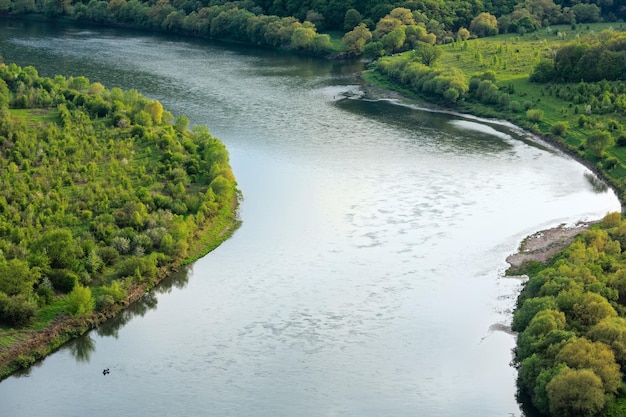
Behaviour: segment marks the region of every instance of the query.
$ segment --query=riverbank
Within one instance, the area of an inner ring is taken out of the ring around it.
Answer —
[[[224,209],[201,230],[197,231],[194,241],[190,243],[190,251],[189,256],[177,263],[159,269],[156,279],[137,285],[129,292],[128,297],[125,301],[113,305],[102,311],[95,312],[87,316],[76,318],[66,315],[60,316],[44,328],[36,330],[16,330],[2,332],[6,340],[12,340],[9,344],[0,345],[0,382],[18,370],[26,368],[57,350],[72,339],[79,337],[108,320],[115,317],[130,306],[139,300],[177,269],[195,261],[216,248],[233,234],[241,224],[237,214],[241,195],[237,195],[228,209]]]
[[[515,275],[523,269],[525,265],[534,262],[545,264],[555,255],[568,247],[580,233],[585,231],[598,221],[584,222],[582,221],[573,226],[560,225],[555,227],[539,231],[525,238],[521,243],[517,252],[508,256],[505,260],[511,265],[507,271],[507,275]],[[483,118],[479,115],[467,114],[427,102],[413,92],[395,84],[389,80],[372,73],[366,73],[362,87],[367,98],[375,100],[392,100],[432,111],[456,115],[460,117],[470,117],[486,123],[503,124],[501,120]],[[565,153],[586,167],[603,180],[607,181],[601,170],[591,164],[553,138],[528,131],[528,137],[541,146],[547,145],[556,150]],[[620,200],[623,208],[625,202]]]

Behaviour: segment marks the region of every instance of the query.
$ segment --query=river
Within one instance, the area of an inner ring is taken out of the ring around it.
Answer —
[[[243,226],[227,242],[157,288],[127,313],[67,345],[35,366],[0,383],[0,416],[61,416],[360,417],[403,416],[486,417],[522,415],[515,398],[515,369],[510,366],[515,336],[499,329],[508,326],[521,280],[504,277],[506,260],[525,236],[544,228],[598,218],[621,207],[613,192],[595,184],[588,169],[512,129],[361,96],[360,63],[335,63],[203,41],[123,30],[2,20],[0,24],[0,53],[6,62],[35,66],[41,75],[83,75],[108,87],[135,88],[151,99],[157,99],[176,116],[185,113],[193,124],[204,124],[227,145],[243,199],[240,214]]]

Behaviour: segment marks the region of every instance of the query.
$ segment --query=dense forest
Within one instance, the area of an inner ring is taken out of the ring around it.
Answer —
[[[37,13],[52,17],[66,17],[74,20],[121,25],[180,33],[217,39],[224,39],[267,47],[287,48],[320,55],[338,52],[359,55],[363,53],[366,44],[375,43],[368,53],[372,56],[387,54],[415,47],[416,31],[425,31],[434,36],[429,42],[449,43],[460,34],[483,36],[513,32],[524,34],[551,25],[615,21],[626,16],[626,3],[622,0],[606,1],[594,0],[589,2],[541,0],[510,0],[499,2],[476,0],[415,0],[392,2],[383,1],[327,0],[241,0],[237,1],[215,0],[129,0],[97,0],[83,1],[61,0],[0,0],[0,13],[19,15]],[[347,45],[334,41],[330,34],[346,34],[355,31],[344,41]],[[409,15],[393,16],[394,8],[408,11]],[[404,38],[414,40],[405,42]]]
[[[233,223],[237,192],[226,147],[203,127],[195,127],[189,132],[186,116],[173,117],[158,101],[149,100],[134,90],[108,89],[83,77],[40,77],[35,68],[0,64],[0,184],[0,326],[6,330],[2,335],[11,338],[10,328],[39,328],[60,315],[86,317],[95,312],[105,313],[127,303],[133,291],[154,285],[166,269],[210,249],[189,248],[205,233],[226,234]]]
[[[512,326],[519,335],[514,359],[519,368],[518,387],[522,396],[530,398],[533,405],[543,413],[556,416],[582,416],[597,415],[613,405],[617,394],[623,394],[623,377],[626,364],[626,265],[622,250],[626,243],[626,223],[618,212],[604,218],[601,223],[579,236],[571,246],[556,257],[550,265],[534,264],[527,266],[531,276],[520,295]]]

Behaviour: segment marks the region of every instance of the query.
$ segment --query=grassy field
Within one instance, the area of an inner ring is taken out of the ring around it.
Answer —
[[[440,46],[442,53],[435,66],[439,68],[457,68],[463,72],[467,80],[476,75],[491,71],[495,74],[495,83],[500,91],[508,94],[509,105],[504,106],[500,104],[486,105],[473,100],[461,100],[456,105],[459,111],[487,117],[506,119],[535,133],[548,137],[597,168],[619,193],[622,201],[626,201],[626,148],[617,146],[607,148],[602,160],[583,148],[589,134],[595,129],[604,129],[612,123],[616,126],[612,131],[614,138],[626,130],[626,114],[617,112],[588,115],[592,121],[590,125],[580,126],[579,119],[586,109],[585,104],[577,104],[559,97],[560,90],[574,91],[578,84],[531,83],[528,78],[541,59],[553,57],[560,47],[577,38],[600,33],[604,30],[625,31],[626,23],[589,24],[551,26],[522,36],[516,33],[456,42]],[[370,80],[382,86],[403,89],[375,72],[367,75]],[[551,133],[551,129],[558,121],[567,126],[566,134],[558,136]],[[540,120],[532,120],[527,113],[529,109],[539,110],[541,114]],[[387,59],[398,60],[407,59],[408,54],[404,53]],[[607,157],[614,161],[609,170],[605,168]],[[444,102],[436,97],[421,97],[427,100]],[[404,93],[410,92],[404,88]]]

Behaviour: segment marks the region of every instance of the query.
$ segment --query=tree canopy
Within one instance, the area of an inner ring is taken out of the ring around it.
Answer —
[[[187,131],[188,119],[181,115],[177,120],[157,101],[147,99],[134,90],[108,89],[83,77],[40,77],[35,68],[0,64],[0,226],[0,322],[10,326],[24,326],[48,309],[79,316],[122,302],[132,287],[157,280],[158,268],[183,261],[198,231],[207,227],[218,214],[231,210],[236,196],[236,185],[226,148],[202,126]]]

